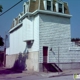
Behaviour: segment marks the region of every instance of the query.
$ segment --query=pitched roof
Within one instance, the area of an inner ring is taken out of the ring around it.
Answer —
[[[43,0],[29,0],[26,2],[24,2],[28,4],[25,4],[29,6],[28,9],[29,7],[29,12],[31,12],[31,13],[37,10],[45,10]],[[66,2],[62,2],[62,0],[58,0],[53,0],[53,12],[57,12],[56,9],[56,4],[55,6],[56,2],[57,1],[59,2],[60,1],[64,4],[64,14],[70,14],[69,11],[68,4]],[[19,23],[18,19],[19,21],[18,17],[19,18],[18,16],[16,19],[15,17],[16,25]],[[14,24],[14,20],[11,27],[12,29],[15,25]],[[25,14],[24,13],[20,13],[21,16]],[[27,10],[27,12],[28,12],[28,11]]]
[[[33,0],[30,0],[29,12],[34,12],[36,10],[39,9],[39,10],[44,10],[44,4],[43,4],[43,0],[35,0],[34,2]],[[71,14],[69,12],[68,6],[66,2],[63,2],[64,3],[64,14]],[[55,6],[56,0],[53,0],[53,11],[56,12],[56,6]],[[61,1],[62,2],[62,0],[60,0],[58,2]],[[41,3],[39,4],[39,3]],[[40,1],[40,2],[39,2]]]

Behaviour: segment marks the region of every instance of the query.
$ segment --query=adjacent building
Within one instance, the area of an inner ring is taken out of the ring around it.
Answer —
[[[71,16],[69,10],[68,3],[61,0],[29,0],[26,2],[24,2],[23,7],[23,12],[19,14],[16,18],[14,18],[12,25],[9,32],[10,34],[10,45],[8,49],[7,47],[6,53],[9,56],[6,56],[6,66],[9,67],[13,67],[18,61],[18,67],[20,62],[20,67],[25,66],[25,67],[27,70],[38,71],[42,71],[44,66],[43,64],[55,64],[62,70],[67,69],[71,69],[80,68],[80,48],[79,46],[74,44],[74,42],[71,42],[71,33],[70,20]],[[55,68],[54,66],[53,68]]]

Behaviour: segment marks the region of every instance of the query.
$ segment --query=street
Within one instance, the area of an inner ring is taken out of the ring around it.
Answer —
[[[8,75],[4,75],[0,76],[0,80],[74,80],[73,77],[73,75],[65,76],[53,77],[49,78],[47,77],[43,77],[39,75],[33,75],[35,74],[31,75],[19,76],[18,77],[15,75],[10,75],[12,74]]]
[[[60,74],[56,73],[52,73],[40,72],[31,72],[25,71],[23,72],[19,71],[15,71],[11,69],[4,68],[0,68],[0,80],[75,80],[73,78],[73,74],[77,74],[75,73],[79,74],[80,72],[80,70],[79,69],[75,70],[69,70],[62,72],[64,73],[58,73]]]

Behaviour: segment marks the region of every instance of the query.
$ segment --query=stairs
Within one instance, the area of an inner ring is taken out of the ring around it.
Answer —
[[[54,63],[43,63],[43,71],[52,72],[62,72],[62,70]]]
[[[54,63],[52,64],[55,69],[59,72],[62,72],[62,70]]]

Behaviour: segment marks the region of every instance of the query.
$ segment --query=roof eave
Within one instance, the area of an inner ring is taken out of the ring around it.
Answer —
[[[20,19],[22,19],[26,16],[36,15],[36,14],[40,13],[53,15],[65,17],[71,18],[73,16],[69,14],[60,13],[51,11],[43,10],[37,10],[33,12],[28,12],[23,15]]]
[[[9,34],[10,33],[21,25],[23,24],[21,23],[18,24],[14,27],[9,30]]]

